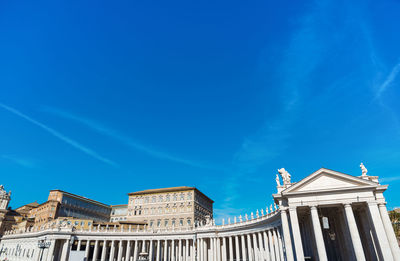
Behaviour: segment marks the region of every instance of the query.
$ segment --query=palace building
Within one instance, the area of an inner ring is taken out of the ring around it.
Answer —
[[[197,189],[193,187],[177,187],[157,189],[153,189],[129,193],[129,198],[127,218],[128,221],[142,221],[146,223],[151,227],[161,228],[170,227],[192,227],[194,223],[205,222],[207,218],[211,218],[213,214],[213,201],[208,197]]]
[[[14,261],[37,260],[54,261],[80,260],[91,261],[135,261],[140,260],[163,261],[245,261],[344,260],[400,260],[400,250],[388,215],[384,193],[388,187],[379,183],[378,177],[368,175],[365,166],[361,164],[362,174],[355,176],[324,168],[318,170],[297,182],[293,182],[288,171],[282,168],[276,176],[277,190],[272,194],[273,204],[251,213],[223,220],[220,225],[216,225],[212,218],[212,200],[194,188],[186,187],[152,190],[130,193],[127,209],[127,224],[92,224],[88,226],[77,226],[63,222],[50,222],[39,227],[23,228],[14,228],[5,232],[0,241],[0,259]],[[175,219],[175,226],[168,226]],[[167,226],[161,223],[168,219]],[[140,225],[140,220],[148,221]],[[189,218],[191,226],[186,225]]]

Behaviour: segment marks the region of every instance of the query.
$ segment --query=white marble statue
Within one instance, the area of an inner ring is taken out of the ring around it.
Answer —
[[[368,172],[367,168],[365,167],[363,163],[362,164],[361,162],[360,167],[362,171],[362,176],[365,176],[363,177],[367,176],[367,172]]]
[[[289,172],[288,172],[283,168],[279,169],[278,170],[278,171],[282,178],[284,186],[285,185],[290,184],[291,182],[291,176]]]

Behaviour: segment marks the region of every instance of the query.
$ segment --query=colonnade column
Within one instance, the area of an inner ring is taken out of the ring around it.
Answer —
[[[78,240],[77,251],[80,251],[81,245],[82,240]]]
[[[218,238],[216,238],[216,253],[217,257],[216,259],[217,261],[221,261],[221,240],[218,236]]]
[[[236,234],[235,239],[235,257],[237,261],[240,260],[240,255],[239,242],[239,238]]]
[[[99,240],[95,240],[94,250],[93,255],[93,259],[91,260],[95,261],[97,260],[98,252]]]
[[[253,261],[253,250],[251,242],[251,239],[249,234],[247,234],[248,251],[248,255],[249,261]]]
[[[276,260],[276,257],[275,252],[273,239],[271,230],[269,228],[268,232],[269,246],[271,260],[274,261]],[[296,259],[299,260],[304,260],[302,259]]]
[[[105,261],[106,257],[107,249],[107,242],[105,239],[103,242],[103,245],[101,257],[101,261]]]
[[[161,243],[159,239],[157,241],[156,256],[156,261],[160,261],[160,252],[161,248],[160,250]]]
[[[185,261],[189,261],[190,246],[189,245],[189,239],[186,239],[186,243],[185,246],[186,244],[186,248],[185,251],[186,249],[185,253],[186,251],[185,256]]]
[[[257,237],[255,233],[254,232],[252,236],[253,238],[253,251],[255,260],[260,260],[258,248],[257,241]]]
[[[138,253],[138,246],[139,248],[138,244],[138,240],[135,240],[134,251],[133,260],[136,261]]]
[[[392,252],[393,256],[396,260],[400,260],[400,249],[393,229],[392,224],[389,217],[385,203],[379,203],[378,205],[382,220],[386,233]]]
[[[229,242],[229,260],[232,261],[234,260],[233,255],[233,241],[232,236],[229,236],[229,240],[228,238]]]
[[[368,202],[368,207],[371,218],[378,240],[382,255],[384,260],[393,260],[393,258],[389,243],[386,235],[384,226],[377,206],[377,203],[373,202]]]
[[[117,261],[121,261],[122,260],[123,248],[123,242],[121,239],[119,242],[118,252]],[[93,261],[95,261],[94,259]]]
[[[362,245],[361,240],[356,223],[353,212],[352,207],[350,204],[344,204],[345,215],[350,233],[350,235],[354,250],[357,261],[361,261],[365,260],[365,257]]]
[[[319,260],[323,261],[327,260],[327,256],[325,246],[324,240],[320,223],[318,215],[318,211],[316,206],[311,206],[311,217],[313,226],[313,230],[315,238],[315,243],[316,243]]]
[[[131,241],[127,240],[127,243],[125,257],[125,261],[130,261],[131,247]]]
[[[271,259],[271,257],[269,249],[269,243],[268,238],[267,231],[263,231],[263,235],[265,247],[265,256],[267,261],[270,261]]]
[[[171,261],[175,261],[175,242],[176,241],[172,240],[171,247]]]
[[[226,241],[226,237],[222,237],[222,260],[226,261],[227,259],[227,252]]]
[[[297,260],[303,260],[304,258],[304,254],[303,250],[302,243],[299,226],[297,212],[296,207],[290,207],[289,209],[291,224],[295,248],[296,256]]]
[[[68,259],[69,243],[70,240],[68,239],[66,239],[63,245],[62,250],[60,261],[67,261]]]
[[[273,238],[274,246],[275,253],[276,259],[278,261],[280,260],[280,255],[279,251],[278,238],[276,232],[276,230],[274,229],[272,229]]]
[[[85,255],[86,260],[88,260],[89,256],[90,244],[90,240],[87,240],[86,244]]]
[[[243,261],[247,261],[246,254],[246,247],[245,236],[243,235],[241,235],[242,249],[242,257]]]
[[[281,234],[279,227],[276,230],[278,238],[277,237],[279,248],[279,254],[281,261],[284,261],[284,257],[283,248],[282,243],[283,245]]]
[[[113,261],[114,260],[115,250],[115,240],[112,240],[111,243],[110,252],[109,261]]]
[[[154,259],[153,252],[153,244],[154,244],[153,240],[150,240],[149,243],[149,260],[153,260]]]
[[[287,214],[286,209],[280,208],[281,218],[283,235],[285,244],[285,252],[287,261],[294,261],[293,251],[291,241],[290,231],[289,226]]]
[[[167,261],[168,253],[168,242],[166,238],[164,241],[164,255],[163,260],[166,261]],[[135,259],[134,261],[136,261]]]
[[[265,260],[265,251],[263,243],[262,234],[263,233],[259,232],[257,233],[259,245],[259,256],[260,260]]]
[[[54,250],[55,248],[56,240],[51,240],[51,241],[47,257],[47,261],[53,261]],[[79,242],[78,243],[79,245]]]

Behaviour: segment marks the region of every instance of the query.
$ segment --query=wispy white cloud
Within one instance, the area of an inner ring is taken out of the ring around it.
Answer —
[[[27,168],[33,168],[37,167],[37,162],[34,160],[26,158],[14,156],[15,155],[1,155],[0,158],[2,158],[6,160],[10,161],[20,166]]]
[[[57,131],[38,121],[28,116],[13,108],[2,103],[0,103],[0,107],[29,122],[41,128],[50,134],[56,137],[62,141],[83,152],[92,157],[105,163],[109,165],[115,166],[119,166],[116,163],[100,155],[96,152],[86,147],[74,140]]]
[[[378,86],[377,89],[375,97],[379,99],[381,96],[386,90],[396,79],[396,78],[400,72],[400,62],[393,66],[390,72],[386,78],[383,82],[383,83]]]
[[[233,157],[233,167],[236,171],[230,175],[224,188],[226,197],[221,206],[228,209],[234,208],[236,200],[240,194],[241,183],[243,178],[249,177],[264,165],[271,162],[285,151],[289,145],[289,141],[293,136],[292,131],[298,118],[298,114],[300,109],[312,75],[323,59],[325,50],[326,43],[321,41],[320,33],[325,31],[320,24],[320,20],[324,20],[328,9],[326,1],[320,1],[315,3],[307,13],[299,19],[297,28],[293,32],[280,64],[276,68],[276,72],[280,80],[278,88],[281,92],[280,100],[281,106],[279,114],[276,118],[270,119],[266,119],[259,130],[245,138]],[[265,73],[270,70],[265,69]],[[275,173],[271,173],[272,178]],[[283,167],[278,165],[276,168]]]
[[[175,156],[165,152],[159,150],[147,145],[142,144],[128,136],[121,133],[109,127],[107,127],[97,122],[87,118],[80,116],[58,109],[44,106],[42,110],[55,115],[78,122],[97,132],[112,138],[131,148],[145,153],[151,156],[161,159],[183,164],[190,166],[199,168],[212,169],[223,169],[216,166],[211,165],[190,160]]]

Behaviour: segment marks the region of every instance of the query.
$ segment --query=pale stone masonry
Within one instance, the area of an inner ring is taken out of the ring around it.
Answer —
[[[367,176],[365,166],[361,176],[354,176],[331,170],[322,168],[296,183],[291,181],[291,175],[284,169],[278,170],[283,180],[282,186],[277,176],[277,193],[273,194],[275,204],[252,213],[239,216],[217,225],[213,222],[199,223],[194,227],[151,227],[146,225],[130,226],[95,226],[77,229],[73,226],[69,226],[49,224],[41,228],[8,230],[0,241],[0,260],[21,261],[33,260],[60,261],[74,260],[101,261],[135,261],[139,260],[160,261],[272,261],[317,260],[400,260],[400,251],[389,219],[383,194],[388,186],[380,184],[376,176]],[[139,200],[167,192],[158,190],[145,193],[132,194],[131,211],[140,210],[134,206],[146,206]],[[40,240],[45,240],[49,246],[42,251],[37,247]],[[154,205],[166,203],[154,201]],[[188,193],[186,189],[178,192]]]
[[[192,227],[194,224],[203,222],[203,223],[212,218],[213,212],[213,201],[197,189],[198,188],[182,186],[183,187],[175,187],[156,189],[152,189],[129,193],[127,220],[135,222],[145,222],[151,227],[157,228],[174,227]]]

